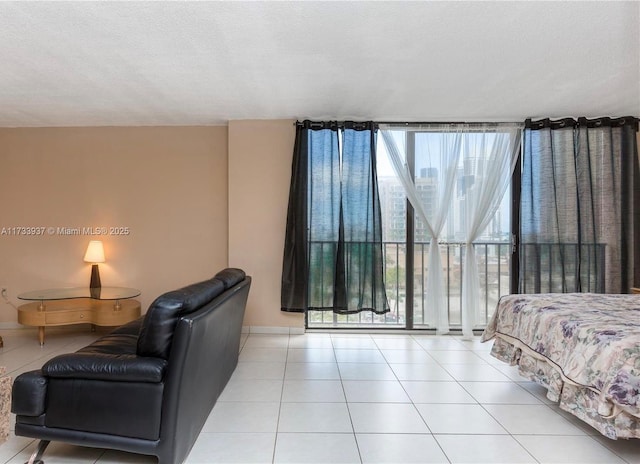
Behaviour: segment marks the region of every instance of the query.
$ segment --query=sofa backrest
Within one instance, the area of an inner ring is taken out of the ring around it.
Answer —
[[[245,278],[245,274],[242,270],[229,268],[219,272],[211,279],[184,287],[180,289],[168,292],[158,297],[150,306],[145,315],[139,334],[137,348],[137,355],[142,356],[155,357],[168,359],[174,330],[179,317],[190,313],[202,307],[231,287]]]
[[[165,387],[163,401],[163,422],[160,433],[160,447],[170,453],[172,457],[165,462],[183,462],[197,438],[213,407],[236,367],[238,359],[243,321],[251,280],[248,276],[236,282],[238,275],[227,282],[230,287],[211,302],[195,311],[180,317],[176,326],[165,378]],[[235,273],[226,271],[219,278]]]
[[[246,277],[245,272],[240,269],[234,268],[227,268],[217,273],[214,277],[214,279],[217,279],[223,282],[225,289],[226,290],[240,282]]]

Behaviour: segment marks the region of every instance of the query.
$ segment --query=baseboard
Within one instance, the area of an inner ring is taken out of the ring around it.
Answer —
[[[16,322],[0,322],[0,329],[8,330],[11,329],[33,329],[33,327],[28,327],[23,325]]]
[[[266,334],[289,335],[301,335],[305,333],[305,329],[302,327],[279,327],[257,326],[242,326],[242,333],[249,334]]]

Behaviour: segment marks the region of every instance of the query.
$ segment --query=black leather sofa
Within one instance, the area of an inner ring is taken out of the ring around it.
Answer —
[[[38,462],[49,441],[61,441],[78,445],[114,449],[157,456],[159,464],[182,463],[190,451],[216,401],[237,365],[242,324],[251,278],[240,269],[225,269],[209,280],[166,293],[156,299],[142,318],[123,326],[74,353],[59,355],[46,362],[41,369],[22,374],[15,379],[12,392],[12,410],[16,415],[15,435],[42,439],[30,462]]]

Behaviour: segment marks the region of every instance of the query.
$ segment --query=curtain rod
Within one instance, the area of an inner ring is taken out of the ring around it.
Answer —
[[[407,122],[400,122],[380,121],[375,124],[384,125],[406,126],[417,125],[520,125],[525,126],[521,121],[488,121],[482,122],[474,121],[476,122],[460,121],[437,121],[415,122],[411,121]]]
[[[418,122],[378,121],[314,121],[306,120],[313,124],[322,124],[325,122],[330,122],[341,128],[346,124],[363,124],[371,122],[375,125],[404,126],[402,127],[426,125],[438,125],[442,126],[447,125],[497,125],[515,125],[524,127],[524,122],[492,122],[494,121],[484,122],[446,121],[436,121],[426,122],[422,121]],[[300,126],[304,125],[304,121],[297,121],[292,124],[295,126]]]
[[[524,127],[527,129],[537,130],[545,128],[555,129],[572,128],[583,126],[590,128],[607,127],[621,127],[627,124],[632,125],[637,133],[639,126],[640,119],[632,116],[624,116],[622,117],[608,117],[586,118],[587,117],[571,118],[553,119],[547,118],[533,121],[531,118],[526,119]]]

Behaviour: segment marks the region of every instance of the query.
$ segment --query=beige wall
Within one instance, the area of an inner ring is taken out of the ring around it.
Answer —
[[[107,263],[100,265],[102,285],[131,286],[142,290],[141,300],[144,312],[154,297],[178,286],[206,278],[228,265],[227,195],[227,126],[213,127],[54,128],[0,129],[0,229],[17,226],[59,227],[120,226],[129,228],[130,235],[94,237],[103,239]],[[15,295],[28,290],[53,287],[89,285],[90,265],[82,260],[90,236],[68,236],[46,233],[40,236],[0,235],[0,286],[7,287],[9,298],[14,305],[22,304]],[[0,324],[17,321],[15,310],[0,300]]]
[[[253,279],[245,320],[245,326],[290,327],[303,327],[304,321],[302,314],[285,313],[280,311],[280,283],[287,208],[295,130],[292,120],[246,120],[229,122],[229,266],[243,268]]]

